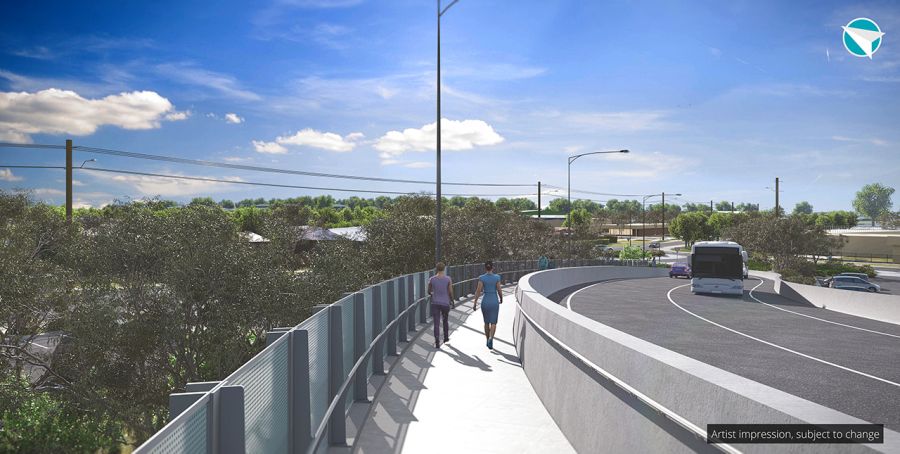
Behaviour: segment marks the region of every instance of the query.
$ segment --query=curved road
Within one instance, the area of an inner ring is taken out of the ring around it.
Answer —
[[[830,311],[794,302],[776,294],[771,281],[752,277],[746,281],[743,296],[692,295],[688,281],[665,278],[633,279],[603,282],[556,294],[557,301],[586,316],[619,330],[714,366],[873,423],[882,423],[888,428],[900,431],[900,326]]]

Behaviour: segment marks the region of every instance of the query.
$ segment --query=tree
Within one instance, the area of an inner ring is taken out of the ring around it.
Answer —
[[[804,256],[811,256],[815,262],[821,257],[829,255],[840,247],[844,241],[841,237],[830,235],[821,226],[809,223],[801,214],[784,217],[776,217],[770,213],[760,216],[748,217],[726,229],[724,234],[740,244],[755,256],[762,256],[770,258],[774,270],[779,272],[787,270],[791,273],[809,277],[812,272],[804,263],[808,262]]]
[[[879,183],[865,185],[857,194],[853,204],[854,209],[859,213],[867,216],[871,219],[873,227],[875,224],[875,220],[884,213],[890,211],[893,205],[890,197],[896,192],[894,188],[885,186]]]
[[[567,199],[563,198],[556,198],[551,201],[548,206],[548,211],[563,214],[567,213],[569,205]]]
[[[672,235],[683,240],[687,248],[697,241],[711,239],[713,235],[712,230],[708,223],[709,214],[697,212],[689,212],[681,214],[671,221],[669,225],[669,230]]]
[[[808,201],[802,201],[797,203],[793,211],[793,214],[813,214],[813,207]]]
[[[731,202],[725,201],[721,201],[715,204],[716,211],[732,211],[733,204]]]
[[[220,206],[210,197],[198,197],[192,199],[189,205],[196,206],[204,206],[213,207]]]
[[[749,203],[741,203],[735,206],[737,211],[746,212],[758,212],[759,210],[758,205]]]
[[[711,210],[709,205],[704,203],[697,203],[687,202],[683,206],[685,212],[710,212]]]
[[[224,199],[219,202],[219,206],[220,206],[225,209],[234,209],[235,207],[235,203],[231,200],[227,199]]]

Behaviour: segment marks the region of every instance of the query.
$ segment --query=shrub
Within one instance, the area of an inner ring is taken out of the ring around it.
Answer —
[[[819,276],[833,276],[838,274],[847,272],[860,273],[864,273],[871,277],[875,277],[875,271],[873,267],[869,265],[856,265],[848,263],[843,263],[835,261],[830,261],[816,265],[815,274]]]
[[[748,262],[748,269],[758,271],[772,271],[772,264],[769,262],[761,259],[755,258],[750,258]]]

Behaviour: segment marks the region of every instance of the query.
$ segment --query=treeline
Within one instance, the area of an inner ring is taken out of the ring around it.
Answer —
[[[252,245],[240,237],[241,223],[223,209],[199,203],[181,207],[155,200],[118,203],[99,210],[81,210],[70,225],[58,208],[30,201],[25,195],[0,192],[0,355],[0,452],[112,452],[141,443],[168,421],[168,394],[183,391],[187,382],[221,380],[262,348],[266,332],[273,327],[295,325],[310,315],[313,305],[332,303],[344,293],[401,274],[431,268],[434,263],[434,201],[427,197],[397,197],[364,227],[368,240],[360,244],[346,240],[327,241],[297,252],[293,212],[270,207],[255,228],[272,242]],[[495,203],[469,200],[462,206],[448,206],[443,218],[443,259],[450,264],[560,256],[567,249],[549,225],[500,209]],[[58,343],[52,355],[30,343],[44,333]],[[590,246],[574,243],[574,254],[586,257]]]
[[[783,274],[784,278],[790,281],[805,283],[814,283],[815,267],[820,260],[826,259],[841,248],[844,242],[842,237],[829,234],[825,228],[833,226],[834,219],[848,216],[852,216],[852,224],[855,225],[855,215],[845,212],[824,213],[819,215],[798,213],[785,216],[776,216],[773,211],[740,213],[683,213],[673,220],[669,226],[670,234],[683,240],[687,248],[698,241],[717,240],[729,240],[739,242],[751,255],[751,263]]]

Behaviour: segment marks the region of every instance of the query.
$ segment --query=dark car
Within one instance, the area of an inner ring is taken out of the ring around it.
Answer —
[[[659,242],[651,242],[648,246],[648,248],[655,249],[659,249],[661,246]]]
[[[686,263],[674,263],[671,268],[669,272],[669,278],[682,277],[691,278],[691,270],[690,266]]]

